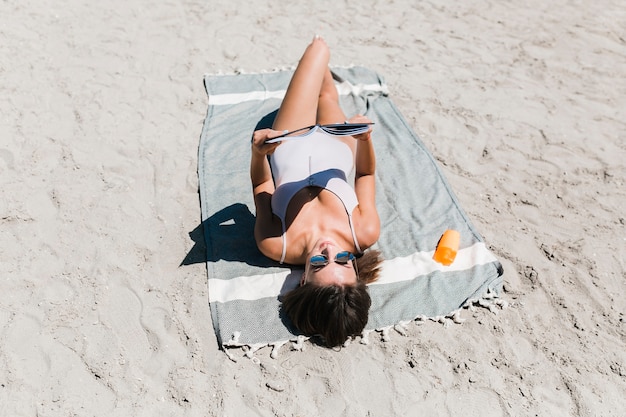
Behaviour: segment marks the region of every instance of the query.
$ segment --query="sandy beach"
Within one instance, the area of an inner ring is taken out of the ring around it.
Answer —
[[[104,2],[11,0],[0,3],[0,416],[626,416],[626,100],[626,8],[618,0],[502,3],[474,0],[459,2],[366,1],[362,2],[177,1],[153,2],[138,0]],[[465,323],[448,326],[430,321],[412,323],[407,335],[393,334],[387,343],[373,337],[370,345],[353,344],[337,352],[308,343],[303,353],[284,350],[273,360],[268,349],[259,351],[255,362],[235,351],[238,361],[231,361],[218,347],[209,309],[206,265],[197,261],[200,218],[197,167],[198,145],[208,101],[203,84],[203,74],[263,71],[294,66],[313,35],[322,34],[332,50],[331,66],[364,65],[384,75],[392,99],[437,159],[460,202],[506,271],[503,298],[510,306],[496,314],[482,308],[464,311]]]

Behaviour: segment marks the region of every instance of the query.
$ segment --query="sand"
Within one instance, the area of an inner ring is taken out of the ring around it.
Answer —
[[[106,2],[9,0],[0,3],[0,413],[4,416],[552,416],[623,416],[626,412],[625,242],[626,160],[626,14],[622,1],[435,2],[389,1],[340,2],[322,1],[116,1]],[[293,65],[315,33],[323,35],[332,49],[331,65],[365,65],[384,75],[394,101],[438,160],[467,213],[505,268],[505,299],[511,306],[496,315],[485,309],[464,312],[465,323],[447,327],[435,322],[414,323],[407,334],[335,351],[308,344],[303,352],[284,351],[274,360],[265,349],[257,353],[258,363],[242,357],[234,363],[218,348],[209,313],[205,264],[193,262],[200,216],[197,174],[197,148],[208,101],[201,81],[204,73],[252,72]]]

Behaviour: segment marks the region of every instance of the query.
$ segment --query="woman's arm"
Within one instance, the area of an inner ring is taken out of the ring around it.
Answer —
[[[267,192],[271,195],[274,191],[274,186],[270,167],[267,156],[273,153],[280,142],[273,144],[265,144],[264,142],[272,137],[280,136],[280,132],[269,129],[262,129],[254,132],[252,140],[251,152],[250,175],[253,189],[253,193],[255,197],[262,192]]]
[[[276,131],[269,129],[262,129],[264,130],[255,131],[252,139],[250,169],[250,175],[256,211],[255,229],[254,230],[255,239],[260,250],[267,256],[274,259],[273,253],[275,244],[268,238],[276,237],[277,231],[280,237],[280,227],[274,220],[271,208],[271,198],[275,190],[275,188],[267,156],[272,154],[280,143],[268,144],[264,143],[266,140],[280,135],[282,132]]]
[[[354,136],[357,141],[355,160],[355,190],[359,203],[360,216],[357,222],[359,242],[363,244],[363,247],[369,247],[377,241],[380,233],[380,222],[375,202],[375,180],[376,160],[375,153],[371,137],[372,128],[366,133]]]

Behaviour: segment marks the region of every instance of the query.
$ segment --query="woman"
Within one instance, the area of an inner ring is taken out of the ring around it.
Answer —
[[[253,134],[250,172],[256,209],[255,238],[260,251],[271,259],[305,267],[299,287],[286,294],[283,300],[283,309],[297,328],[306,335],[320,335],[329,347],[341,345],[351,336],[360,335],[367,321],[371,301],[365,285],[377,279],[380,261],[378,251],[362,252],[378,241],[380,224],[375,204],[375,156],[371,138],[371,126],[352,136],[334,136],[317,127],[301,132],[305,126],[339,123],[370,123],[366,117],[358,115],[348,121],[339,105],[339,97],[328,66],[330,55],[327,44],[317,36],[305,51],[295,71],[271,129],[258,130]],[[346,182],[353,167],[355,171],[354,188]]]

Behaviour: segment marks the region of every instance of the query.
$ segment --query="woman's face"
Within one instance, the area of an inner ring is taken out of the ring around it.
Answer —
[[[357,275],[353,264],[354,260],[349,261],[345,264],[335,262],[335,258],[338,253],[345,250],[340,248],[334,240],[330,239],[320,239],[315,245],[313,250],[307,256],[307,262],[301,282],[301,286],[306,282],[320,286],[339,285],[354,285],[357,281]],[[311,257],[316,255],[325,255],[328,259],[328,264],[323,266],[313,266],[310,262]]]

